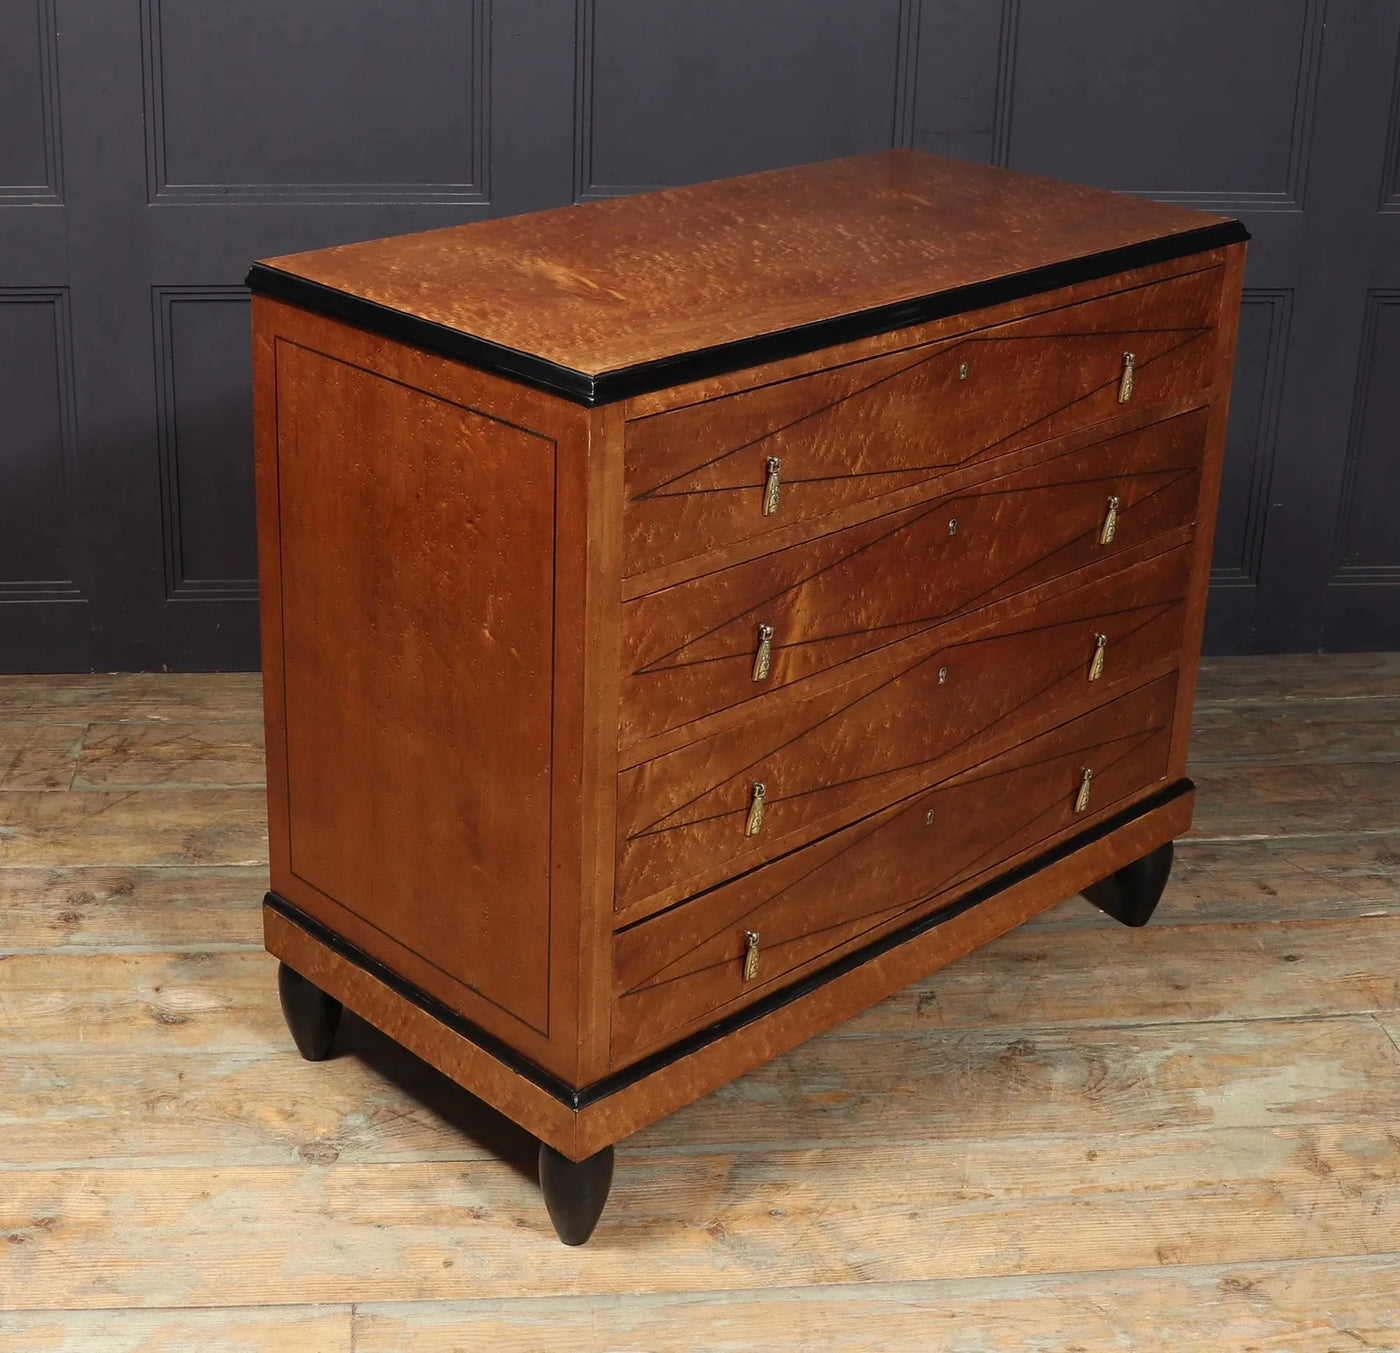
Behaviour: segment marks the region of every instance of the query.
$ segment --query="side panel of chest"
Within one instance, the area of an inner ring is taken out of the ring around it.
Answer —
[[[276,356],[290,863],[293,874],[444,973],[538,1030],[547,1028],[550,750],[554,443],[293,343],[281,341]],[[516,712],[507,736],[494,715],[506,703]]]

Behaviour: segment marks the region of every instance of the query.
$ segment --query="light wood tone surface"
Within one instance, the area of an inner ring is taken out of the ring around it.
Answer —
[[[267,260],[273,267],[406,313],[591,375],[942,291],[1209,225],[1224,217],[903,149],[381,240],[357,243]]]
[[[772,381],[747,392],[629,422],[626,441],[627,547],[623,569],[628,580],[716,549],[748,554],[769,534],[830,529],[821,519],[907,489],[939,493],[951,477],[970,482],[996,474],[1013,453],[1131,414],[1209,392],[1215,347],[1215,323],[1222,269],[1195,258],[1180,261],[1182,275],[1148,284],[1156,269],[1122,274],[1111,296],[1069,305],[1064,290],[1042,298],[1043,313],[1013,323],[976,328],[950,342],[918,344],[882,357],[842,364],[803,379]],[[777,513],[761,514],[768,456],[779,457],[783,484]],[[1118,399],[1124,349],[1134,351],[1140,374],[1127,407]],[[996,311],[965,316],[964,324],[986,325]]]
[[[0,682],[0,724],[63,727],[19,767],[0,762],[1,846],[24,840],[21,862],[0,867],[0,1239],[0,1352],[443,1353],[460,1350],[947,1350],[1207,1348],[1232,1353],[1400,1347],[1395,1291],[1400,1227],[1400,743],[1391,712],[1400,695],[1400,657],[1361,657],[1204,662],[1191,767],[1200,787],[1194,826],[1153,924],[1131,933],[1072,899],[876,1007],[639,1133],[621,1148],[614,1197],[588,1250],[561,1250],[548,1227],[532,1176],[531,1143],[517,1128],[355,1020],[333,1062],[312,1066],[296,1057],[277,1011],[274,961],[262,952],[257,909],[266,878],[261,796],[223,785],[121,793],[72,784],[73,748],[89,726],[173,718],[204,746],[261,718],[256,685],[243,678],[24,678]],[[93,802],[123,815],[84,838]],[[65,832],[33,833],[38,799]]]

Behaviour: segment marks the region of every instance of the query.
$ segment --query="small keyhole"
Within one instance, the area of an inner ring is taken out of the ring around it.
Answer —
[[[951,537],[956,535],[958,527],[957,518],[949,519],[948,528],[948,535]]]
[[[940,667],[938,674],[938,682],[940,685],[946,682],[948,671],[947,667]]]
[[[933,825],[935,818],[935,810],[929,809],[926,813],[926,825]]]
[[[959,367],[959,379],[964,380],[968,379],[969,367],[967,362],[962,362]]]

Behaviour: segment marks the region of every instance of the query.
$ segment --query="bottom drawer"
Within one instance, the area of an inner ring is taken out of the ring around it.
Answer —
[[[800,849],[618,933],[615,939],[615,1001],[612,1042],[612,1065],[621,1066],[700,1028],[833,958],[882,929],[904,923],[1061,837],[1080,830],[1157,786],[1166,774],[1176,687],[1175,674],[1153,682]]]

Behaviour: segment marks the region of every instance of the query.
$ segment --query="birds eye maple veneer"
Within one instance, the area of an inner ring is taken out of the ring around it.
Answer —
[[[1080,890],[1127,924],[1143,924],[1159,897],[1194,798],[1185,770],[1247,232],[1220,216],[899,150],[272,260],[251,270],[272,886],[263,915],[289,1025],[306,1057],[326,1056],[344,1004],[540,1137],[544,1198],[561,1239],[582,1243],[602,1212],[618,1140]]]

